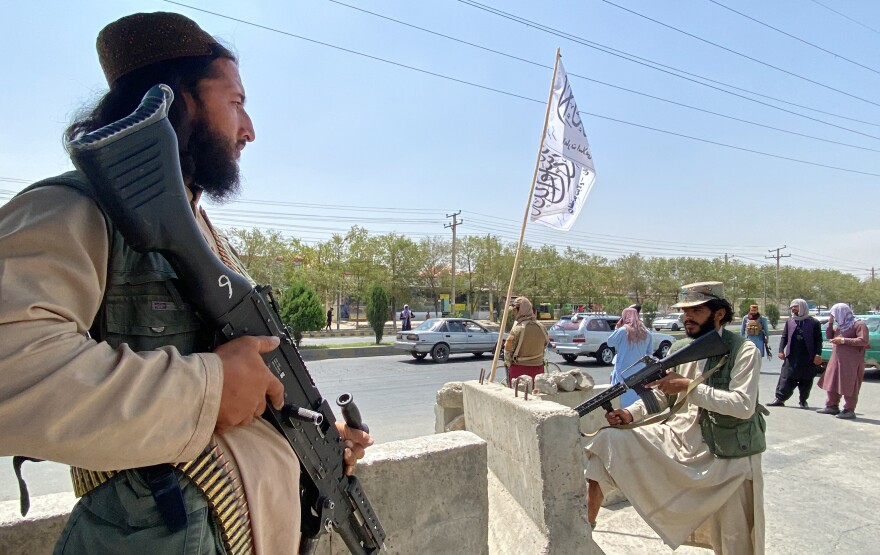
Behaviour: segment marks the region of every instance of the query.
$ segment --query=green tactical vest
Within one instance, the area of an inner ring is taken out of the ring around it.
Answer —
[[[718,458],[738,458],[760,453],[766,450],[766,441],[765,436],[766,424],[759,404],[752,416],[746,420],[700,408],[699,420],[703,438],[711,452]],[[728,358],[724,365],[708,378],[705,384],[716,389],[729,391],[731,372],[735,360],[746,340],[740,336],[724,329],[721,336],[729,349]],[[711,357],[706,363],[705,368],[709,369],[717,365],[722,357]],[[686,345],[691,339],[677,341],[670,349],[670,353]]]
[[[124,343],[135,351],[150,351],[165,346],[174,346],[183,355],[208,351],[214,334],[198,316],[190,305],[183,300],[176,286],[177,276],[167,260],[156,252],[139,253],[128,247],[120,233],[105,215],[109,241],[109,250],[107,284],[101,306],[89,331],[92,338],[98,341],[105,341],[114,348]],[[19,194],[44,186],[61,185],[74,188],[93,200],[97,197],[92,186],[80,172],[72,171],[33,184]]]

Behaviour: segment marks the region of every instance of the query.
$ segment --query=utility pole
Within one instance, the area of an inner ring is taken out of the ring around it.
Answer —
[[[780,259],[786,257],[790,257],[790,254],[784,255],[780,255],[780,250],[788,248],[785,244],[783,247],[779,247],[775,249],[769,249],[768,252],[776,252],[776,255],[765,256],[766,259],[776,259],[776,284],[775,301],[778,305],[780,299],[779,294],[779,279]]]
[[[731,258],[735,258],[735,255],[733,254],[724,253],[724,260],[725,268],[727,268],[728,264],[728,259]]]
[[[871,282],[874,282],[875,278],[875,269],[872,265],[871,272]]]
[[[444,228],[452,228],[452,263],[451,286],[451,300],[450,313],[454,313],[455,309],[455,288],[456,266],[456,230],[457,226],[463,223],[463,220],[458,220],[457,217],[461,212],[461,210],[451,215],[447,214],[446,218],[452,218],[452,223],[444,225]]]

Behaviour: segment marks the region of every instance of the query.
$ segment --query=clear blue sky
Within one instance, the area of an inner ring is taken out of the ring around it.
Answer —
[[[818,86],[691,38],[600,0],[553,2],[480,0],[486,5],[588,41],[764,95],[828,112],[824,114],[763,98],[764,102],[851,129],[832,127],[698,85],[453,0],[346,0],[355,7],[545,65],[535,66],[405,26],[327,0],[243,2],[192,0],[189,5],[248,23],[161,1],[6,2],[0,39],[5,81],[0,140],[0,202],[32,181],[70,168],[60,137],[72,114],[106,88],[94,49],[95,36],[106,23],[135,11],[179,11],[236,48],[257,138],[243,153],[244,194],[238,201],[210,210],[219,225],[272,228],[314,243],[359,223],[374,233],[401,232],[417,240],[426,235],[450,235],[446,215],[461,209],[460,235],[494,233],[511,242],[517,238],[538,148],[555,49],[560,46],[592,148],[598,179],[574,229],[567,234],[529,225],[526,241],[570,245],[613,258],[635,251],[650,256],[734,256],[744,262],[763,262],[768,249],[787,245],[785,265],[838,268],[865,278],[880,261],[880,18],[880,3],[867,0],[717,0],[746,15],[832,52],[826,53],[734,13],[708,0],[613,0],[618,5],[866,101]],[[581,79],[575,74],[662,98],[797,133],[862,147],[858,149],[736,122]],[[878,175],[863,175],[768,157],[620,123],[605,117],[739,147]],[[294,35],[527,98],[533,102],[408,69],[289,35]]]

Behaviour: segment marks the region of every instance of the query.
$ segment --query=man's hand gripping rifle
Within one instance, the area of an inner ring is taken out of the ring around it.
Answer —
[[[661,360],[651,356],[646,356],[635,364],[644,363],[645,367],[627,378],[621,383],[613,385],[605,391],[574,408],[581,417],[600,407],[609,412],[614,411],[610,401],[620,396],[630,389],[634,390],[643,401],[649,414],[656,414],[661,410],[653,393],[646,385],[663,378],[669,369],[681,364],[723,355],[728,352],[728,348],[717,332],[709,332],[694,340],[686,346]]]
[[[335,529],[353,554],[373,554],[383,546],[386,535],[356,477],[344,476],[343,445],[330,404],[321,396],[281,320],[269,286],[253,287],[249,281],[223,264],[210,249],[197,226],[186,195],[180,165],[176,135],[166,116],[174,95],[166,85],[158,85],[149,90],[137,110],[125,118],[67,144],[74,165],[90,179],[96,189],[100,205],[131,247],[140,252],[155,251],[167,259],[179,276],[179,286],[204,319],[215,324],[224,342],[243,335],[278,336],[281,340],[279,348],[262,356],[268,366],[284,385],[285,407],[277,411],[270,404],[263,416],[289,441],[301,464],[302,541],[300,553],[313,553],[320,535]],[[337,399],[348,426],[368,431],[348,393]]]

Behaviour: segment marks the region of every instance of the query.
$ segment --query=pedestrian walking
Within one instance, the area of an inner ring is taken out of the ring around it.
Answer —
[[[810,316],[805,299],[793,299],[790,304],[791,317],[787,320],[780,338],[778,357],[784,361],[782,367],[775,394],[776,399],[766,405],[773,407],[782,406],[792,395],[796,386],[799,391],[799,407],[808,408],[808,399],[818,367],[822,362],[821,353],[822,339],[821,326],[817,320]]]
[[[410,309],[408,304],[405,304],[401,313],[401,318],[402,328],[401,326],[402,331],[408,331],[412,329],[411,321],[413,316],[413,312]]]
[[[869,335],[867,327],[863,321],[855,319],[851,308],[846,303],[838,303],[831,307],[831,313],[826,329],[826,337],[832,344],[832,352],[825,371],[817,384],[827,392],[826,407],[816,412],[823,414],[830,414],[842,419],[853,419],[860,389],[864,376],[865,363],[864,354],[869,342]],[[838,410],[841,397],[845,400],[843,411]]]
[[[326,314],[326,325],[325,330],[327,331],[331,331],[331,327],[333,319],[333,309],[329,308]]]
[[[747,315],[743,318],[741,326],[741,336],[749,339],[755,344],[762,356],[766,353],[768,359],[771,358],[769,347],[769,336],[768,334],[769,326],[767,318],[760,314],[758,304],[752,304]]]

